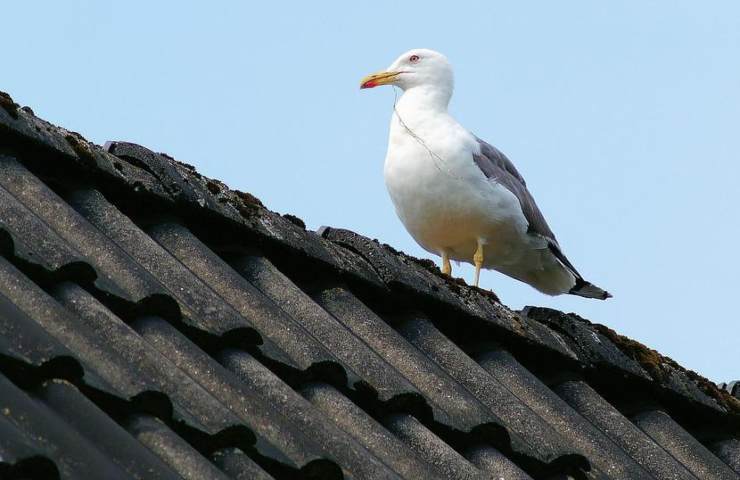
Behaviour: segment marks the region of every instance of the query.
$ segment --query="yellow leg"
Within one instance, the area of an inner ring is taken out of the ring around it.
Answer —
[[[445,250],[441,253],[442,259],[442,268],[441,270],[443,274],[450,275],[452,274],[452,269],[448,254]]]
[[[483,264],[484,259],[483,250],[483,245],[479,240],[476,252],[474,254],[473,258],[475,266],[475,279],[474,284],[477,288],[479,285],[479,281],[480,271]]]

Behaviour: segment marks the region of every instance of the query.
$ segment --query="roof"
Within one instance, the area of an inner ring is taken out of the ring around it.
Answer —
[[[429,261],[419,260],[350,231],[334,228],[308,231],[299,219],[270,212],[258,199],[198,174],[193,167],[129,142],[112,142],[102,148],[40,119],[3,93],[0,97],[0,465],[0,478],[140,478],[153,479],[416,478],[737,479],[740,471],[740,403],[736,387],[734,395],[644,346],[576,316],[542,308],[511,311],[489,293],[442,275]]]

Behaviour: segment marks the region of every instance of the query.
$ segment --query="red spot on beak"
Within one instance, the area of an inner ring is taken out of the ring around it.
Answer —
[[[361,85],[361,89],[373,88],[377,86],[377,84],[375,81],[371,80],[369,80]]]

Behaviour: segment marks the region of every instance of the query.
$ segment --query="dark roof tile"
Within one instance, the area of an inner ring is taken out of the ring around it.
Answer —
[[[107,351],[114,352],[124,360],[118,367],[127,380],[125,384],[119,386],[122,396],[133,397],[149,392],[160,392],[166,394],[173,405],[175,417],[208,433],[213,434],[239,423],[238,417],[193,379],[173,364],[170,359],[147,342],[136,332],[87,292],[75,284],[65,283],[57,286],[53,292],[55,298],[77,316],[80,324],[97,333]]]
[[[116,423],[69,383],[63,380],[51,380],[44,383],[38,391],[39,398],[59,416],[87,439],[111,461],[133,478],[145,480],[153,479],[175,479],[179,477],[156,456],[136,441]]]
[[[353,334],[280,271],[267,258],[257,255],[241,255],[233,258],[231,262],[232,266],[263,293],[277,304],[339,360],[348,372],[354,376],[348,380],[354,388],[359,380],[374,390],[383,402],[399,395],[406,395],[417,392],[416,388],[404,377],[395,372],[393,368],[365,343]]]
[[[259,397],[259,402],[270,406],[271,411],[279,410],[282,414],[283,420],[290,423],[307,438],[317,445],[325,457],[336,462],[344,471],[357,478],[399,478],[398,474],[369,452],[361,445],[332,422],[324,422],[325,416],[303,398],[247,353],[235,350],[228,350],[221,353],[221,363],[237,375],[246,392],[260,392],[256,395],[252,394],[251,398]]]
[[[10,237],[12,244],[10,253],[28,263],[37,265],[50,273],[59,273],[63,268],[87,261],[84,257],[73,249],[46,224],[8,192],[0,186],[0,226]]]
[[[0,476],[4,473],[3,468],[7,469],[11,466],[25,459],[47,453],[35,439],[27,432],[23,428],[19,428],[8,418],[12,413],[8,407],[4,405],[0,409]]]
[[[482,354],[477,360],[485,370],[504,385],[531,409],[547,422],[579,453],[585,456],[595,468],[599,470],[608,478],[649,478],[649,474],[622,450],[589,422],[576,412],[535,376],[527,370],[506,350],[494,350]]]
[[[16,111],[16,116],[12,116],[5,110],[0,110],[0,125],[2,129],[10,134],[5,143],[11,143],[19,140],[37,147],[41,146],[55,153],[75,158],[77,155],[71,145],[65,139],[65,135],[71,133],[61,128],[54,126],[47,122],[31,114],[21,111]]]
[[[583,381],[572,380],[553,387],[554,391],[579,413],[605,434],[649,472],[655,479],[664,480],[672,479],[697,480],[694,476],[679,463],[667,452],[660,447]]]
[[[181,175],[173,162],[161,154],[157,154],[139,145],[126,142],[107,142],[104,147],[105,150],[137,167],[141,168],[155,177],[172,197],[176,201],[204,206],[208,203],[210,207],[215,207],[215,202],[210,194],[198,188]]]
[[[395,470],[404,478],[422,478],[426,479],[445,478],[438,472],[433,470],[432,466],[421,459],[397,438],[388,431],[374,419],[331,386],[324,384],[311,384],[303,389],[302,394],[328,418],[348,433],[381,460]]]
[[[424,426],[414,417],[402,414],[397,414],[391,416],[384,421],[385,426],[409,446],[419,456],[443,472],[444,476],[449,479],[483,479],[488,476],[480,471],[461,455]]]
[[[344,288],[336,287],[323,290],[315,295],[315,300],[335,318],[341,321],[348,330],[382,357],[392,369],[405,378],[429,401],[437,420],[448,424],[461,431],[468,431],[484,423],[493,423],[501,426],[502,422],[454,379],[448,375],[410,344],[399,334]],[[385,375],[391,375],[390,370]]]
[[[256,198],[198,174],[194,168],[134,144],[114,142],[101,149],[76,134],[43,122],[0,94],[0,413],[0,478],[146,477],[295,479],[408,478],[504,478],[518,479],[691,478],[683,468],[724,479],[737,464],[740,403],[724,390],[662,356],[602,326],[559,312],[531,309],[526,316],[500,305],[495,295],[442,275],[431,262],[418,260],[352,232],[334,229],[310,232],[298,218],[271,212]],[[649,404],[661,404],[677,421],[656,427],[635,416],[650,438],[624,417]]]
[[[532,480],[530,476],[525,473],[500,452],[494,448],[489,446],[479,446],[470,449],[465,455],[466,459],[483,472],[490,474],[493,478],[511,480]]]
[[[216,295],[208,285],[202,282],[107,200],[102,194],[94,190],[78,190],[70,198],[70,203],[96,227],[123,250],[139,265],[144,268],[161,284],[166,286],[167,293],[177,300],[183,313],[183,321],[216,334],[220,334],[235,329],[249,327],[248,323],[232,308]]]
[[[274,478],[266,472],[247,455],[237,448],[231,447],[216,450],[211,456],[212,461],[230,478],[234,480],[274,480]]]
[[[561,334],[569,345],[577,354],[581,362],[594,364],[603,367],[617,368],[645,379],[651,378],[637,362],[627,356],[605,336],[590,327],[591,323],[573,314],[566,314],[552,309],[537,307],[526,307],[524,313],[527,317],[546,324]]]
[[[730,439],[721,440],[716,442],[710,446],[711,451],[737,473],[740,474],[740,438],[728,438]]]
[[[150,317],[137,320],[132,326],[139,334],[162,354],[228,407],[249,428],[255,433],[257,440],[255,447],[262,455],[287,464],[297,469],[309,462],[320,458],[319,449],[301,433],[299,429],[283,417],[283,413],[272,409],[264,397],[254,394],[231,372],[216,362],[196,345],[162,319]]]
[[[121,367],[126,361],[104,346],[104,341],[96,332],[77,322],[75,318],[51,297],[4,259],[0,257],[0,293],[13,301],[26,316],[38,324],[58,342],[75,354],[73,356],[83,364],[85,377],[88,382],[98,388],[114,394],[122,394],[121,388],[128,389],[128,385],[139,381],[138,379],[126,377]]]
[[[181,477],[188,480],[200,480],[204,479],[223,480],[228,480],[227,476],[214,465],[157,418],[145,415],[136,415],[127,420],[127,429],[135,439],[162,459]]]
[[[123,297],[135,302],[154,294],[162,292],[162,288],[142,269],[131,261],[130,257],[118,248],[104,235],[82,217],[62,199],[16,160],[12,157],[0,156],[0,185],[21,202],[66,242],[71,245],[92,264],[98,274],[96,286],[116,296]],[[28,246],[36,248],[33,244]],[[45,260],[49,263],[53,260]]]
[[[705,447],[674,421],[665,412],[658,410],[649,410],[640,413],[632,418],[633,422],[658,444],[690,470],[698,478],[704,480],[737,480],[737,475],[725,464],[718,459]]]
[[[515,448],[544,462],[550,462],[561,456],[574,453],[571,447],[540,417],[457,346],[449,340],[426,319],[417,316],[410,318],[401,325],[399,330],[407,340],[418,348],[475,396],[495,414],[511,433]]]
[[[36,450],[42,455],[52,460],[64,478],[90,478],[125,479],[130,477],[126,472],[113,463],[112,459],[105,455],[88,439],[80,434],[42,403],[34,399],[11,383],[6,377],[0,375],[0,389],[3,393],[0,397],[0,412],[5,420],[17,429],[27,434],[26,439],[31,439]]]
[[[38,367],[57,358],[74,358],[74,353],[57,340],[41,325],[35,322],[29,315],[23,312],[11,299],[0,293],[0,355],[12,358],[21,362]],[[11,268],[4,260],[0,258],[0,273],[4,267]]]
[[[312,364],[328,361],[336,361],[335,357],[314,339],[312,335],[283,311],[278,304],[266,296],[229,266],[226,262],[213,252],[184,226],[172,223],[162,223],[147,229],[150,235],[235,309],[254,328],[267,340],[275,344],[281,353],[267,351],[266,354],[300,369],[308,369]]]

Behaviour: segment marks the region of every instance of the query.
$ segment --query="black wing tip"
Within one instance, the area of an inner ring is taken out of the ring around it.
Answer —
[[[591,298],[605,300],[614,296],[607,291],[600,288],[580,278],[576,280],[576,285],[567,293],[587,298]]]

